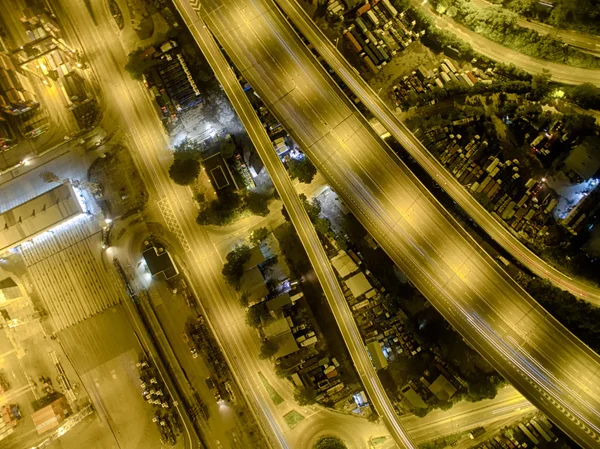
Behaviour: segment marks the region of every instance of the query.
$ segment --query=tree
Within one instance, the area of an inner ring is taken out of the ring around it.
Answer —
[[[261,227],[252,231],[252,233],[250,237],[250,241],[255,244],[257,245],[261,243],[270,233],[269,229],[265,227]]]
[[[283,379],[287,378],[289,374],[288,370],[284,368],[281,364],[275,364],[274,370],[276,375],[280,378]]]
[[[318,217],[314,223],[314,225],[316,232],[322,235],[326,235],[329,233],[330,227],[330,223],[328,219],[326,218],[322,218]]]
[[[260,359],[268,359],[274,356],[277,352],[279,348],[279,345],[273,341],[269,340],[264,340],[261,346],[261,350],[259,356]]]
[[[188,160],[180,158],[176,156],[169,170],[169,175],[174,182],[179,185],[189,185],[193,183],[197,177],[200,171],[200,164],[197,160],[193,159]]]
[[[330,436],[326,436],[320,438],[313,447],[313,449],[347,449],[347,447],[343,441],[337,437]]]
[[[321,211],[321,206],[318,200],[314,198],[309,202],[305,194],[300,194],[299,197],[305,208],[311,220],[314,224],[318,218]]]
[[[248,308],[246,312],[246,324],[251,327],[255,328],[259,328],[262,323],[261,318],[266,319],[266,321],[269,321],[268,317],[270,316],[265,303],[263,302],[254,305]]]
[[[235,212],[241,209],[243,204],[241,196],[236,192],[230,189],[223,189],[217,193],[217,199],[212,201],[208,207],[200,211],[196,220],[199,225],[216,225],[221,226],[229,223],[235,215]]]
[[[220,148],[221,155],[224,159],[228,159],[230,158],[234,155],[236,148],[235,144],[230,140],[225,140],[221,141]]]
[[[563,118],[564,128],[566,131],[576,136],[581,136],[581,137],[589,135],[593,133],[596,127],[596,121],[594,117],[590,115],[584,114],[565,114]]]
[[[246,245],[237,245],[234,249],[227,254],[226,259],[227,261],[224,265],[222,272],[228,283],[238,290],[241,278],[244,272],[244,264],[250,259],[251,253],[250,247]]]
[[[249,209],[253,214],[261,216],[265,216],[269,214],[268,199],[266,195],[256,192],[250,191],[246,198],[246,203]]]
[[[316,392],[314,388],[308,387],[303,388],[299,388],[295,389],[294,394],[294,398],[300,406],[313,405],[316,401]]]
[[[537,100],[544,98],[550,91],[550,82],[551,76],[548,70],[544,69],[543,74],[533,75],[531,85],[533,98]]]
[[[292,179],[296,178],[303,183],[310,184],[316,175],[317,171],[314,165],[310,162],[306,156],[303,155],[299,158],[293,158],[291,156],[288,160],[288,167],[289,173]]]
[[[590,83],[586,83],[578,86],[572,87],[568,93],[568,97],[575,103],[584,108],[589,109],[600,109],[600,88]]]
[[[492,399],[496,396],[497,392],[497,386],[494,381],[493,376],[491,376],[479,382],[475,382],[468,385],[468,393],[467,400],[471,402],[477,402],[486,399]]]
[[[133,79],[140,80],[142,79],[142,75],[151,68],[157,65],[160,61],[151,57],[142,57],[141,55],[146,50],[139,48],[129,53],[127,62],[125,66],[125,69],[130,75]]]
[[[175,146],[175,153],[177,157],[184,159],[196,159],[199,155],[202,150],[202,144],[196,140],[187,137]]]

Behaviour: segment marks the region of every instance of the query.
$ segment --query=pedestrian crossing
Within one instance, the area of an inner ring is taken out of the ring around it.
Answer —
[[[92,217],[83,216],[74,221],[35,238],[32,242],[21,245],[20,250],[37,292],[41,297],[57,332],[97,314],[121,301],[122,291],[111,264],[104,265],[101,256],[101,239],[100,228]]]

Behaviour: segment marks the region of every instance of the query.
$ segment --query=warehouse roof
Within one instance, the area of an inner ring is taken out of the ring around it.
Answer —
[[[388,367],[388,362],[383,352],[383,350],[379,342],[380,341],[374,341],[367,344],[367,349],[370,356],[373,364],[377,370],[384,369]]]
[[[364,273],[361,272],[346,280],[346,284],[351,291],[352,295],[357,298],[371,289],[372,287],[366,278]]]
[[[356,264],[345,251],[341,250],[338,255],[331,259],[331,263],[342,279],[358,270],[358,266]]]
[[[443,401],[448,401],[456,393],[457,389],[448,380],[444,375],[440,374],[434,382],[429,386],[429,390],[439,399]]]
[[[71,185],[60,185],[30,200],[0,214],[0,254],[70,219],[80,215],[84,212]]]
[[[600,168],[600,137],[592,136],[583,140],[583,142],[572,150],[565,160],[565,165],[567,169],[574,172],[586,181],[593,177],[597,173]]]

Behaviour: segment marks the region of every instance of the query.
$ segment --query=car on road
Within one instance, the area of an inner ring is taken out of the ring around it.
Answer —
[[[213,394],[217,403],[221,403],[223,400],[212,378],[208,377],[207,379],[206,377],[206,384],[209,389]]]
[[[194,343],[189,337],[186,331],[182,333],[182,337],[183,341],[187,344],[190,349],[193,358],[197,358],[198,356],[197,350]]]

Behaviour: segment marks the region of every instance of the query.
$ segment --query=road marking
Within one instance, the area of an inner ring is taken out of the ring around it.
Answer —
[[[185,252],[189,252],[191,248],[190,247],[176,218],[174,215],[171,205],[167,198],[165,198],[157,202],[158,206],[165,221],[169,230],[175,235],[181,244]]]

